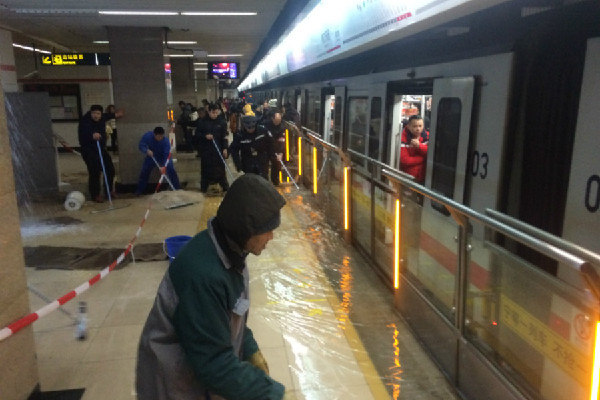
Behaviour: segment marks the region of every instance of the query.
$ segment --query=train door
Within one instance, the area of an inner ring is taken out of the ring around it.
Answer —
[[[331,139],[331,143],[338,147],[342,148],[343,143],[344,116],[346,93],[346,86],[341,86],[339,87],[335,87],[334,109],[332,113],[333,117],[333,132]]]
[[[335,89],[331,87],[321,88],[321,96],[322,112],[323,114],[321,119],[322,123],[321,132],[323,139],[327,142],[331,142],[331,138],[333,135],[334,112],[335,110]]]
[[[293,103],[296,109],[300,115],[301,116],[303,111],[302,106],[302,96],[301,91],[300,89],[296,89],[294,92],[294,98]]]
[[[387,121],[385,135],[382,142],[387,144],[382,150],[382,161],[396,169],[400,169],[400,159],[401,135],[404,125],[410,116],[418,114],[424,118],[425,128],[428,132],[430,129],[431,107],[432,91],[432,80],[422,80],[418,81],[406,81],[392,82],[388,85],[386,105],[387,113]]]
[[[456,239],[459,235],[458,224],[449,214],[445,208],[439,208],[436,203],[412,193],[403,197],[402,222],[402,236],[404,259],[404,273],[407,278],[446,319],[443,323],[435,313],[428,314],[418,307],[409,307],[403,312],[417,329],[429,347],[436,349],[435,357],[454,378],[458,375],[456,356],[459,344],[456,339],[456,327],[458,323],[457,309],[458,277],[458,248]],[[464,202],[465,172],[467,168],[475,83],[474,77],[434,79],[432,87],[431,118],[425,178],[425,186],[459,202]],[[395,93],[391,98],[399,112],[404,111],[404,118],[418,112],[413,109],[419,99],[426,108],[428,98],[421,99],[405,94]],[[435,333],[430,329],[436,325]]]
[[[367,135],[365,140],[366,146],[366,155],[370,158],[379,161],[381,160],[382,141],[383,129],[382,121],[385,89],[385,86],[379,85],[372,85],[369,91],[369,105],[368,124]]]
[[[600,121],[597,110],[600,99],[600,73],[598,67],[600,63],[600,38],[588,39],[586,54],[574,143],[563,228],[563,238],[596,252],[600,252],[600,243],[598,239],[600,231],[600,163],[597,152],[600,147],[600,135],[597,134]],[[584,287],[577,272],[571,269],[561,267],[558,271],[558,276],[579,287]]]
[[[434,80],[433,91],[431,130],[429,140],[430,145],[428,152],[426,176],[426,186],[439,193],[460,203],[464,203],[465,174],[468,162],[468,151],[475,84],[475,79],[471,77],[460,78],[438,79]]]

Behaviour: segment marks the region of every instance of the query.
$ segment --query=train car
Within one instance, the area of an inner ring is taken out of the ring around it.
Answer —
[[[424,187],[480,212],[493,209],[599,254],[600,248],[600,160],[596,153],[600,147],[600,114],[596,111],[600,89],[600,4],[596,1],[507,1],[460,17],[396,41],[302,71],[271,80],[249,90],[256,99],[275,98],[282,104],[293,103],[302,114],[302,125],[320,136],[324,141],[349,153],[359,175],[386,183],[381,173],[384,167],[401,170],[401,134],[410,115],[421,114],[429,134]],[[490,241],[508,251],[513,268],[501,267],[509,261],[490,242],[489,233],[480,226],[467,226],[470,236],[469,303],[467,313],[472,324],[462,332],[473,339],[491,336],[514,343],[514,347],[494,353],[518,372],[514,376],[526,398],[585,398],[588,389],[576,367],[592,347],[590,336],[575,330],[579,316],[595,314],[592,306],[565,291],[559,296],[543,287],[522,287],[522,282],[533,277],[531,270],[542,271],[581,291],[587,286],[575,270],[507,238],[497,237]],[[449,321],[456,320],[457,287],[455,278],[457,223],[446,209],[420,196],[408,196],[404,203],[403,238],[404,274],[435,308]],[[393,229],[393,198],[383,183],[378,191],[357,181],[353,184],[354,210],[353,243],[369,256],[385,278],[394,275],[389,258],[389,231]],[[538,328],[538,321],[553,321],[536,331],[541,338],[561,334],[566,354],[576,354],[566,361],[557,358],[508,321],[510,313]],[[422,337],[446,372],[453,370],[454,357],[436,344],[440,338],[422,333]],[[417,311],[408,307],[401,310],[414,325],[426,330]],[[519,305],[533,300],[546,315],[533,315],[522,310]],[[339,184],[341,177],[340,158],[334,158],[331,179]],[[537,347],[536,361],[520,362],[519,353],[525,354]],[[488,398],[513,398],[502,392]],[[332,191],[336,200],[341,197],[338,189]],[[484,339],[480,349],[485,352]]]

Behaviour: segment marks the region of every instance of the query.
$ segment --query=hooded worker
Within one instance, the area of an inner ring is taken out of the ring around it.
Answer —
[[[207,229],[194,236],[181,250],[173,261],[159,286],[155,302],[142,331],[138,352],[136,379],[138,400],[186,399],[202,400],[233,399],[282,399],[285,388],[268,376],[268,368],[250,329],[246,325],[249,303],[249,277],[245,259],[249,252],[258,256],[273,237],[273,230],[280,225],[280,210],[286,202],[268,181],[257,175],[247,174],[234,181],[218,209],[215,217],[209,221]]]

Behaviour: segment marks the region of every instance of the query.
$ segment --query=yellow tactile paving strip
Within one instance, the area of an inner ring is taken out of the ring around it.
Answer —
[[[318,279],[318,282],[313,285],[323,288],[325,296],[338,324],[344,327],[342,330],[346,338],[347,343],[355,357],[374,399],[381,399],[388,398],[389,394],[381,380],[360,338],[353,325],[344,312],[344,308],[339,301],[337,296],[332,289],[323,272],[311,275],[312,279]],[[286,206],[282,211],[282,218],[292,223],[294,226],[299,227],[299,224],[290,207]],[[304,241],[306,245],[304,249],[302,258],[311,258],[315,260],[316,256],[310,247],[308,241]],[[286,260],[291,264],[297,264],[292,260],[288,260],[286,255]]]
[[[205,196],[205,199],[203,203],[203,207],[199,222],[197,228],[197,233],[207,228],[207,224],[209,219],[215,216],[218,208],[222,200],[223,196]]]

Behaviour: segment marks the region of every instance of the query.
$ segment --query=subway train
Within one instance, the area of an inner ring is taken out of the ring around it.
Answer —
[[[598,238],[600,223],[600,172],[595,151],[600,144],[597,132],[600,121],[596,108],[600,75],[600,40],[599,7],[597,2],[581,1],[574,4],[514,18],[507,15],[518,11],[492,8],[463,18],[479,20],[477,27],[462,35],[439,38],[429,34],[394,43],[327,65],[272,81],[242,93],[256,103],[276,97],[281,105],[289,102],[301,112],[303,126],[319,134],[325,141],[341,148],[364,154],[394,168],[399,168],[400,133],[407,118],[416,112],[423,116],[430,134],[429,149],[425,186],[476,210],[495,209],[596,252],[600,251]],[[551,273],[557,273],[557,266],[539,259],[537,264]]]
[[[400,171],[400,137],[405,123],[412,114],[423,116],[429,137],[424,187],[480,213],[494,210],[597,254],[600,250],[600,161],[597,152],[600,147],[598,102],[600,94],[600,2],[594,1],[512,1],[475,12],[408,37],[340,59],[276,78],[241,92],[245,99],[259,104],[266,99],[276,98],[280,104],[290,103],[300,112],[302,127],[328,145],[350,155],[353,171],[385,183],[384,168]],[[598,319],[598,300],[581,300],[585,295],[569,293],[570,288],[584,292],[588,287],[578,271],[506,237],[492,240],[540,273],[539,282],[545,282],[541,276],[552,276],[566,285],[556,293],[524,283],[536,281],[536,271],[525,274],[521,268],[499,274],[494,265],[501,263],[484,227],[475,224],[466,226],[474,243],[470,258],[471,275],[478,270],[481,278],[471,280],[466,291],[478,292],[467,300],[465,324],[459,324],[461,338],[481,339],[479,349],[484,353],[491,347],[484,337],[511,344],[512,348],[490,351],[503,373],[518,389],[516,394],[500,390],[486,398],[520,398],[543,399],[589,398],[589,382],[581,376],[591,371],[592,322]],[[432,254],[456,248],[456,231],[450,211],[435,202],[417,197],[405,205],[415,215],[402,235],[418,237],[404,251],[405,273],[427,300],[449,321],[455,321],[457,295],[452,269]],[[364,198],[364,214],[381,220],[382,229],[364,230],[365,223],[354,223],[353,243],[365,251],[384,278],[393,278],[392,262],[377,262],[389,240],[385,231],[392,231],[393,193],[382,185],[381,193],[353,186],[353,196]],[[470,389],[460,388],[461,372],[453,371],[455,358],[444,359],[443,351],[414,311],[400,307],[438,363],[462,391],[482,394],[486,388]],[[543,316],[524,310],[531,301]],[[536,361],[523,361],[519,356],[531,352]],[[372,194],[377,194],[373,211],[367,208]],[[334,181],[340,181],[341,169],[333,168]],[[360,218],[361,201],[356,201],[354,213]],[[493,286],[511,287],[498,294]],[[568,356],[557,356],[559,346]]]

